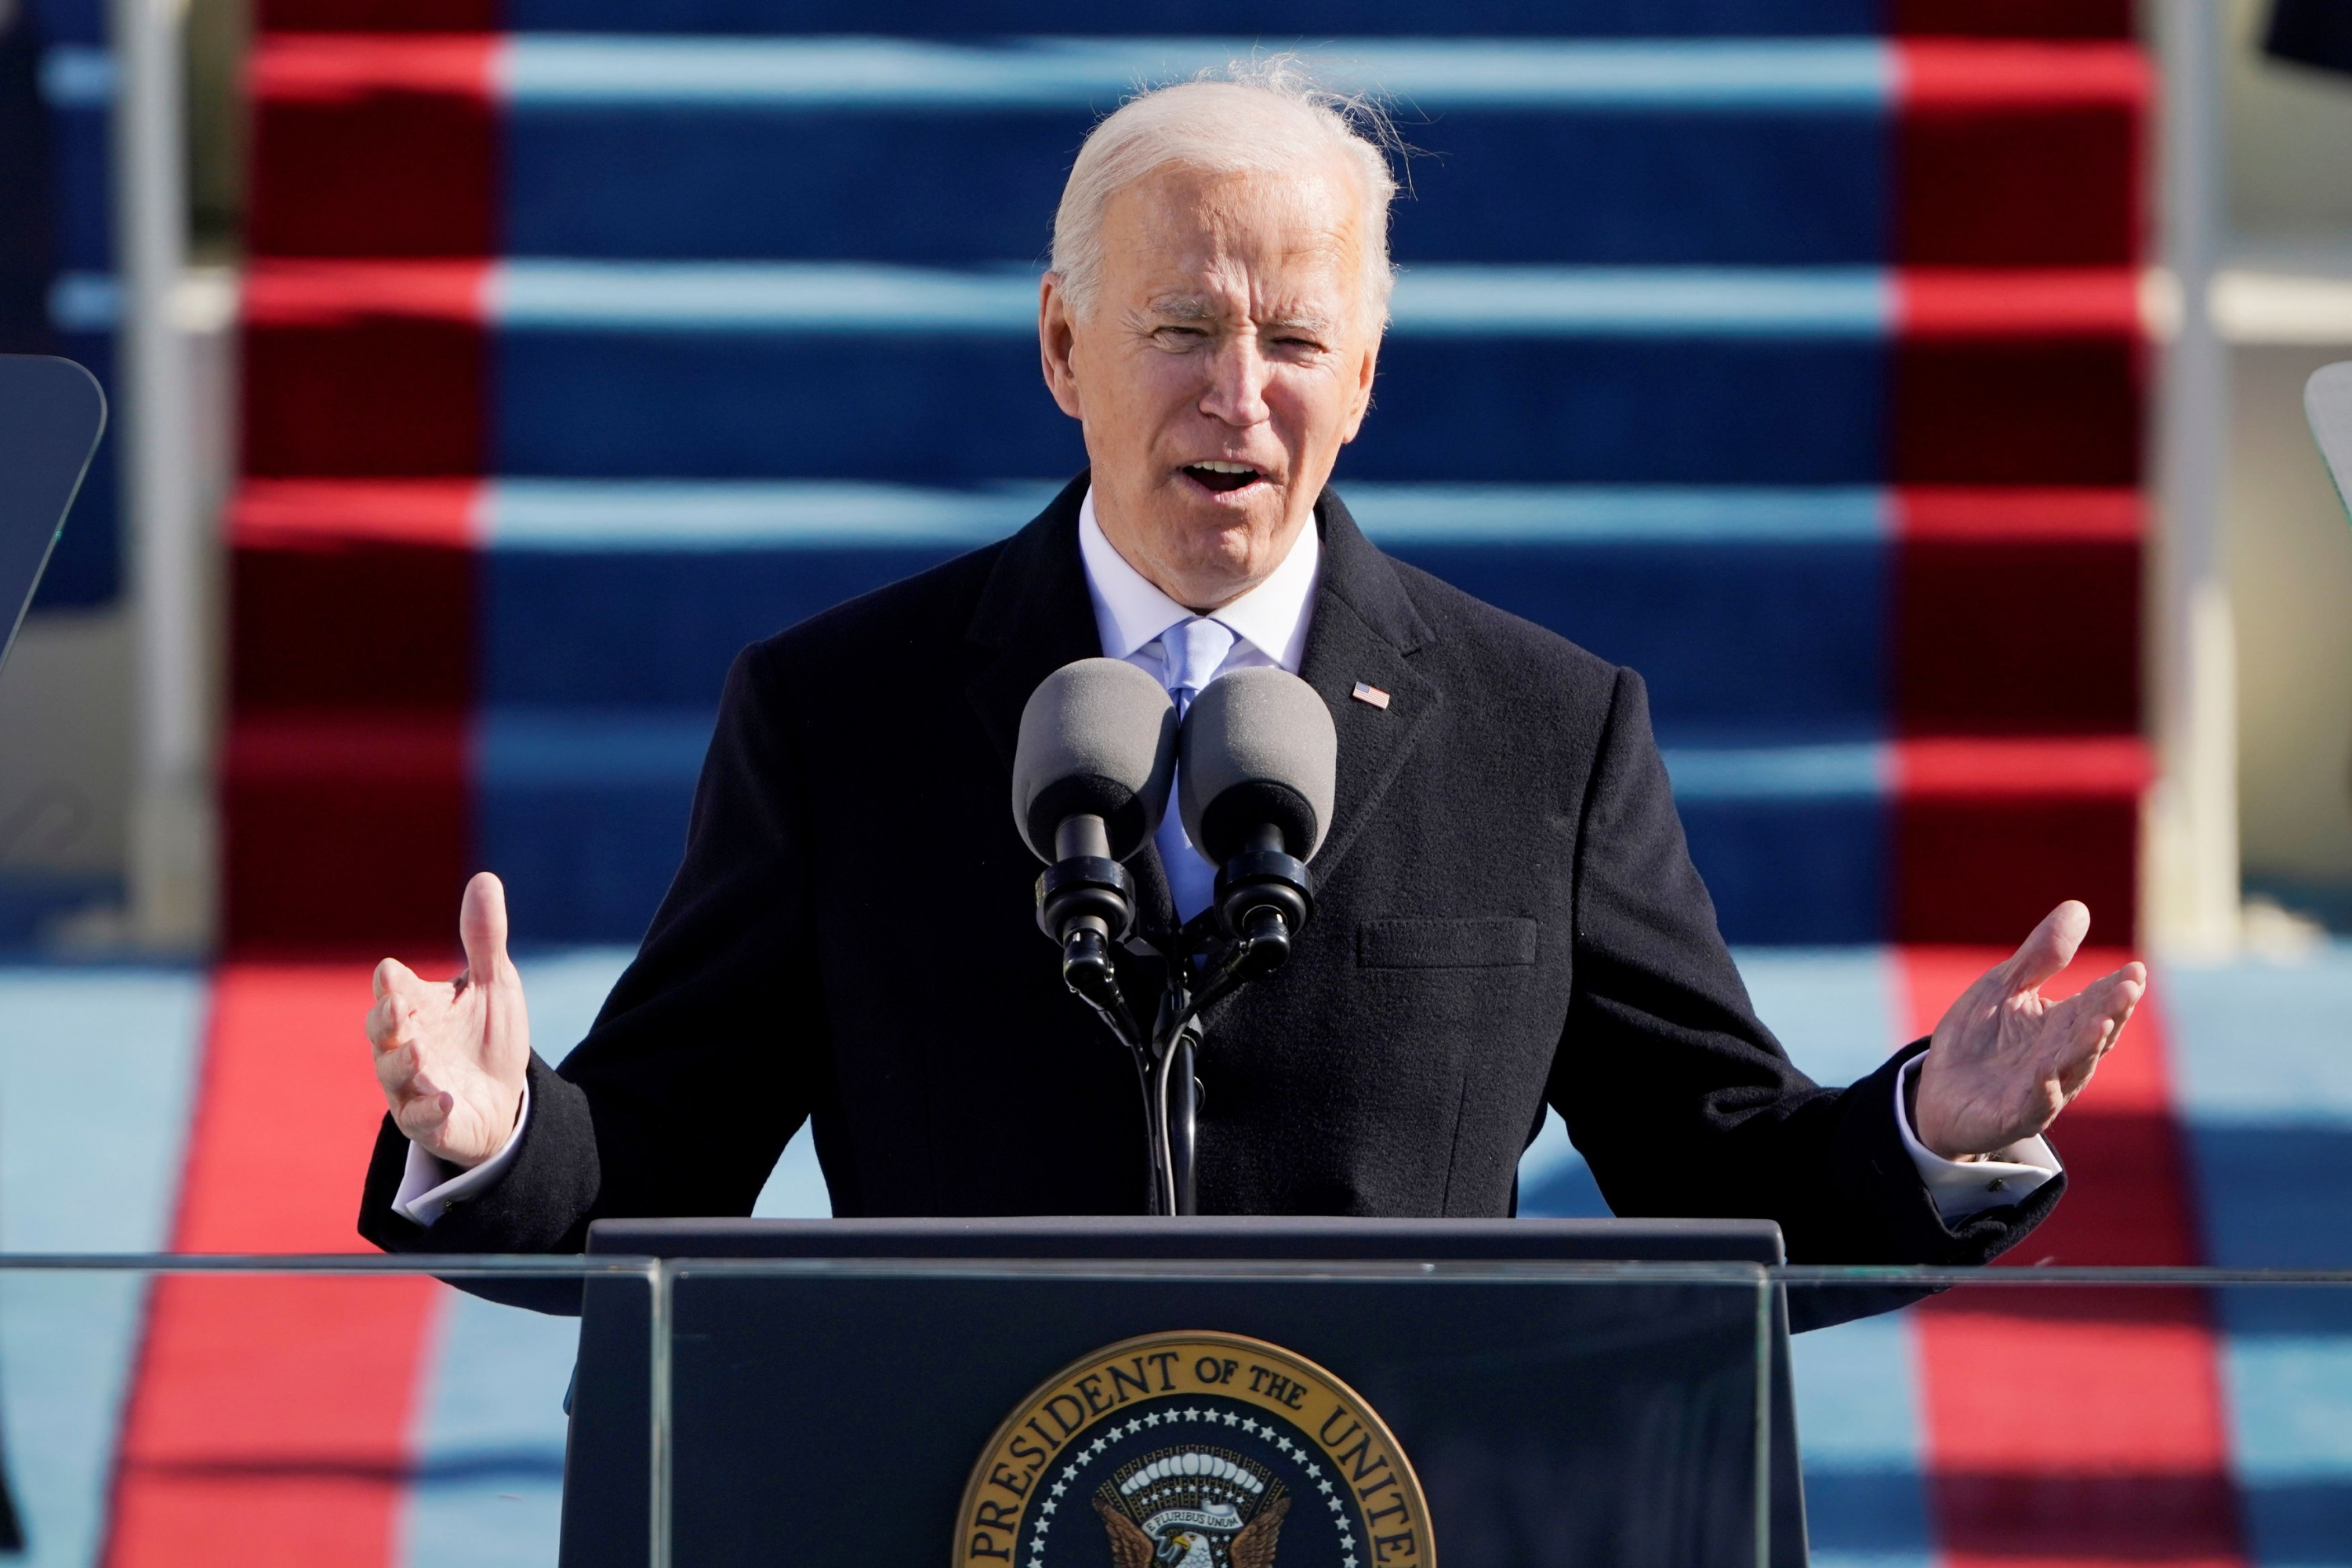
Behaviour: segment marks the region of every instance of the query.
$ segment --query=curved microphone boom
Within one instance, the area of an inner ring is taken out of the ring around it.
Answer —
[[[1247,973],[1259,976],[1280,965],[1312,911],[1312,891],[1307,868],[1328,831],[1336,790],[1337,734],[1328,707],[1307,682],[1277,668],[1231,670],[1204,688],[1186,713],[1180,745],[1178,792],[1183,823],[1195,848],[1219,868],[1213,894],[1217,922],[1225,934],[1244,942]]]
[[[1118,1001],[1110,949],[1134,928],[1135,911],[1131,879],[1122,863],[1152,839],[1166,808],[1177,748],[1178,723],[1174,707],[1159,680],[1121,660],[1096,657],[1055,670],[1032,694],[1023,712],[1013,770],[1012,804],[1015,823],[1025,843],[1048,867],[1037,883],[1037,917],[1041,929],[1063,949],[1065,981],[1098,1008],[1124,1007]]]

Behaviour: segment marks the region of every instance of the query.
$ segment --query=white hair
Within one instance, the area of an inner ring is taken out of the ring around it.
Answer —
[[[1102,264],[1102,224],[1108,203],[1117,191],[1164,168],[1179,166],[1213,174],[1281,174],[1338,161],[1353,174],[1360,201],[1360,299],[1376,324],[1384,324],[1393,279],[1388,247],[1388,210],[1399,185],[1384,150],[1399,144],[1385,115],[1369,95],[1340,92],[1318,83],[1298,56],[1285,54],[1231,62],[1223,70],[1141,91],[1096,125],[1078,152],[1055,216],[1050,264],[1077,312],[1090,310]]]

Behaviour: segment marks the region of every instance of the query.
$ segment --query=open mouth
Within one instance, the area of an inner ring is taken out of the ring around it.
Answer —
[[[1182,471],[1196,483],[1212,491],[1227,494],[1263,481],[1265,475],[1256,468],[1244,462],[1205,461],[1184,466]]]

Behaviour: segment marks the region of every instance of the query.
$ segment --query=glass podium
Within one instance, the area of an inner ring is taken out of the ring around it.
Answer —
[[[1732,1263],[666,1258],[16,1257],[0,1259],[0,1417],[29,1562],[46,1563],[544,1565],[569,1559],[682,1565],[744,1563],[1202,1564],[1755,1565],[1773,1561],[1774,1403],[1792,1384],[1811,1555],[1823,1565],[1949,1560],[2337,1563],[2352,1555],[2352,1273],[2096,1269],[1813,1269]],[[556,1286],[590,1291],[590,1312],[635,1321],[639,1470],[583,1474],[593,1409],[585,1369],[566,1417],[583,1322],[484,1300]],[[581,1489],[629,1504],[640,1529],[596,1537]],[[1782,1306],[1823,1326],[1773,1347]]]
[[[97,382],[77,363],[48,356],[0,355],[0,666],[30,604],[56,540],[93,455],[105,423],[106,403]]]
[[[2352,516],[2352,362],[2340,362],[2321,367],[2306,382],[2305,400],[2306,417],[2340,498]]]

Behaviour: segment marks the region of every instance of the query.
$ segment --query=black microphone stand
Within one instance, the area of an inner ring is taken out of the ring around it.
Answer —
[[[1141,935],[1165,960],[1161,994],[1151,1029],[1144,1032],[1120,983],[1116,961],[1119,944],[1089,922],[1074,922],[1064,940],[1063,976],[1069,989],[1087,1003],[1134,1058],[1144,1102],[1148,1135],[1149,1214],[1181,1215],[1196,1215],[1197,1126],[1202,1098],[1196,1068],[1207,1010],[1245,984],[1272,972],[1287,959],[1293,939],[1312,908],[1307,868],[1280,850],[1278,836],[1271,847],[1254,847],[1220,871],[1212,906],[1174,931]],[[1066,860],[1039,880],[1040,910],[1076,889]],[[1115,880],[1127,891],[1124,868],[1097,860],[1087,864],[1098,888]]]

